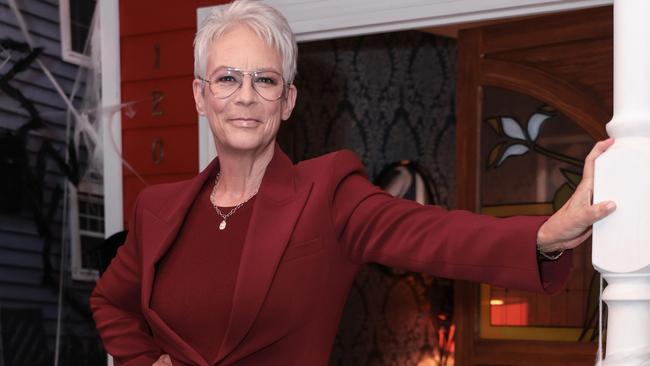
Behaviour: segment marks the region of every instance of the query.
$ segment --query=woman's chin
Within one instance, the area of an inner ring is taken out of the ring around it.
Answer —
[[[261,139],[249,136],[246,138],[236,138],[230,139],[219,145],[221,145],[229,150],[242,152],[251,151],[257,151],[264,148],[264,147],[269,145]]]

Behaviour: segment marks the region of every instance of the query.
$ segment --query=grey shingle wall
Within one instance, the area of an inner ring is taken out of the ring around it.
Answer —
[[[46,221],[51,234],[49,243],[39,234],[35,220],[34,207],[46,211],[50,204],[53,191],[58,188],[63,189],[66,177],[52,159],[47,159],[43,179],[39,180],[38,191],[42,193],[43,201],[34,206],[29,204],[33,191],[23,190],[23,208],[17,213],[0,212],[0,307],[6,314],[6,309],[33,309],[41,313],[49,349],[53,352],[57,313],[57,289],[55,285],[58,281],[63,217],[63,204],[61,200],[52,218]],[[65,104],[39,66],[34,62],[24,71],[9,80],[9,84],[20,91],[35,106],[46,126],[29,132],[24,145],[28,157],[27,170],[34,175],[38,175],[36,166],[37,156],[45,143],[49,143],[60,156],[65,156],[66,123]],[[42,47],[43,51],[38,57],[52,73],[67,95],[71,94],[78,67],[63,61],[61,56],[58,1],[48,0],[19,0],[18,2],[36,47]],[[64,327],[62,361],[74,351],[78,353],[95,340],[94,327],[87,315],[87,297],[94,284],[72,281],[66,271],[65,279],[66,301],[63,313]],[[24,107],[4,91],[0,89],[0,137],[15,133],[22,126],[30,120],[30,115]],[[0,0],[0,40],[25,41],[14,15],[6,0]],[[0,68],[0,78],[7,74],[15,64],[26,53],[13,51],[11,61]],[[0,179],[14,179],[6,172],[0,171]],[[75,104],[81,103],[81,99],[75,98]],[[0,65],[5,60],[1,56]],[[52,268],[48,272],[48,262]]]

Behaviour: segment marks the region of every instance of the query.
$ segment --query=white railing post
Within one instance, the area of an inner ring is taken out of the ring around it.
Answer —
[[[608,134],[615,139],[615,144],[596,161],[594,201],[611,200],[617,202],[617,211],[609,217],[594,225],[592,259],[594,266],[608,283],[603,295],[608,311],[607,337],[604,365],[650,365],[650,19],[650,0],[614,0],[614,116],[607,126]]]

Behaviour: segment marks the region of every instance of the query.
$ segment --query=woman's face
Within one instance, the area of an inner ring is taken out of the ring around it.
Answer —
[[[283,97],[275,101],[264,100],[252,87],[250,75],[245,75],[241,87],[231,95],[223,99],[213,96],[207,83],[195,80],[193,86],[197,111],[207,117],[219,152],[225,149],[244,152],[260,152],[273,147],[281,121],[288,119],[295,104],[297,89],[292,85],[288,87]],[[249,28],[245,26],[237,26],[213,41],[208,50],[205,80],[213,80],[217,72],[226,68],[234,68],[247,71],[270,70],[282,74],[282,60],[279,54]]]

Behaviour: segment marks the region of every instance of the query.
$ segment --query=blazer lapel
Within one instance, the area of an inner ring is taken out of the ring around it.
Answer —
[[[235,288],[230,320],[224,339],[214,363],[218,363],[232,352],[240,343],[251,327],[266,297],[276,270],[293,231],[294,226],[305,204],[311,190],[311,184],[298,187],[294,174],[294,165],[276,144],[274,156],[266,171],[256,199],[245,240]]]
[[[218,167],[218,159],[214,159],[208,167],[190,181],[188,186],[176,197],[160,197],[159,199],[167,201],[163,209],[155,213],[144,208],[142,220],[142,242],[148,246],[142,250],[143,261],[142,276],[142,304],[145,310],[144,314],[150,322],[163,332],[159,334],[168,341],[184,351],[178,353],[187,357],[186,363],[208,366],[206,362],[200,354],[188,344],[164,322],[150,306],[150,302],[155,274],[156,264],[165,254],[176,238],[186,216],[201,188],[210,175],[210,173]]]

